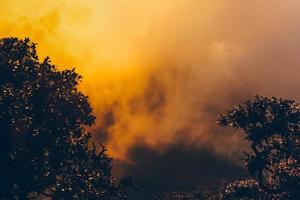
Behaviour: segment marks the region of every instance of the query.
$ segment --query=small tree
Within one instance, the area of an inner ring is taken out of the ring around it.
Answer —
[[[257,178],[259,189],[269,195],[276,195],[285,199],[300,199],[300,144],[300,109],[298,104],[293,101],[275,98],[268,98],[256,96],[254,100],[245,102],[243,105],[236,106],[230,111],[220,117],[218,121],[220,125],[225,126],[229,125],[237,129],[242,129],[246,135],[246,139],[250,141],[252,152],[248,154],[245,160],[249,173]]]
[[[49,196],[55,199],[108,199],[124,197],[119,184],[113,178],[111,174],[111,162],[104,150],[99,153],[88,147],[90,135],[85,129],[94,123],[95,118],[92,114],[92,110],[87,97],[78,90],[77,86],[81,79],[74,69],[70,70],[58,71],[55,66],[51,64],[48,57],[40,63],[36,51],[36,45],[28,39],[20,40],[16,38],[5,38],[0,40],[0,164],[0,199],[33,199],[41,195]]]

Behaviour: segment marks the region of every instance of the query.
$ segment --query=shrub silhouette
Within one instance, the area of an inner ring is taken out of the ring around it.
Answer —
[[[77,86],[81,79],[74,69],[70,70],[58,71],[55,66],[51,64],[48,57],[40,63],[36,50],[36,45],[27,38],[23,40],[15,38],[2,38],[0,42],[0,164],[0,199],[34,199],[40,196],[48,196],[54,199],[101,199],[126,198],[121,186],[111,175],[111,160],[106,154],[104,149],[97,153],[95,148],[89,148],[90,135],[85,129],[94,123],[95,118],[92,114],[92,110],[87,97],[78,90]]]
[[[254,100],[250,100],[241,105],[235,107],[230,111],[225,114],[221,115],[218,121],[220,125],[225,126],[229,125],[234,128],[243,130],[246,135],[246,139],[250,141],[252,152],[246,155],[245,163],[250,174],[256,177],[256,182],[248,180],[242,181],[238,181],[228,186],[223,197],[230,196],[236,199],[245,199],[243,198],[238,198],[241,193],[241,188],[248,191],[252,190],[247,197],[251,199],[300,199],[300,122],[300,109],[299,105],[293,101],[273,97],[271,98],[256,96]],[[259,197],[254,198],[250,197],[255,189],[258,193]]]

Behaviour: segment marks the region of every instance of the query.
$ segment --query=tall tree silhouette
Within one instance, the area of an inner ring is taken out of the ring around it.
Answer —
[[[0,40],[0,171],[0,199],[34,199],[40,195],[49,196],[53,199],[101,199],[126,198],[120,185],[111,175],[111,160],[107,156],[104,150],[97,152],[95,148],[89,148],[90,134],[85,130],[94,123],[95,118],[92,114],[92,110],[87,97],[78,90],[77,86],[81,79],[74,69],[70,70],[58,71],[55,66],[51,64],[48,57],[40,63],[36,50],[36,45],[27,38],[23,40],[15,38],[5,38]]]
[[[250,141],[252,152],[247,154],[246,163],[249,173],[256,177],[256,182],[249,180],[234,183],[227,188],[228,196],[235,194],[242,195],[242,191],[249,190],[249,186],[253,190],[259,191],[260,195],[264,198],[287,199],[300,199],[300,109],[299,105],[293,101],[276,98],[268,98],[256,96],[254,100],[250,100],[241,105],[236,106],[230,111],[220,117],[218,121],[220,125],[225,126],[229,125],[237,129],[242,129],[246,135],[246,139]]]

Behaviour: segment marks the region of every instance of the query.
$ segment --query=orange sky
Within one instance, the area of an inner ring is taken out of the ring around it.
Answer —
[[[233,134],[222,135],[223,130],[214,125],[217,114],[223,111],[233,104],[241,102],[257,93],[264,95],[275,95],[299,100],[298,87],[300,40],[299,34],[300,20],[300,1],[296,0],[248,1],[232,0],[85,0],[62,1],[12,0],[1,2],[0,31],[1,36],[29,37],[38,44],[38,50],[40,57],[50,56],[51,60],[62,69],[76,67],[78,72],[84,76],[82,90],[89,96],[98,120],[93,130],[96,139],[103,132],[110,133],[106,142],[112,157],[123,159],[129,147],[136,143],[145,143],[160,151],[164,151],[164,146],[180,141],[187,145],[206,145],[219,155],[232,157],[243,144],[238,136]],[[108,116],[105,122],[104,116]]]

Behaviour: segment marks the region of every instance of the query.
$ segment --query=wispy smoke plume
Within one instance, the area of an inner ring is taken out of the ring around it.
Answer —
[[[237,159],[241,151],[246,145],[241,137],[218,127],[215,123],[217,115],[233,104],[237,104],[256,94],[280,96],[300,100],[299,87],[300,17],[300,2],[296,0],[249,1],[231,0],[163,0],[125,0],[111,1],[107,0],[61,1],[38,2],[33,0],[21,1],[13,0],[1,3],[0,32],[2,36],[28,36],[38,43],[41,57],[49,55],[53,61],[61,66],[76,66],[78,71],[85,78],[81,89],[89,96],[98,120],[94,128],[95,140],[100,140],[106,143],[110,153],[116,159],[125,160],[130,163],[139,163],[132,156],[132,149],[142,145],[154,152],[167,154],[168,149],[179,143],[190,148],[205,148],[222,157]]]

